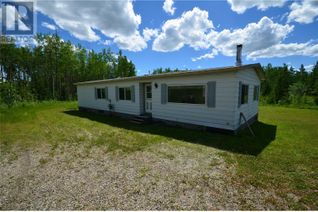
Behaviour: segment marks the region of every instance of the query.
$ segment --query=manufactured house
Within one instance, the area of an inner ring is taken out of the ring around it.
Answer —
[[[235,66],[198,70],[167,73],[153,75],[139,76],[120,78],[101,80],[80,82],[76,82],[79,108],[83,110],[94,110],[98,112],[116,114],[129,117],[144,116],[150,116],[154,120],[162,121],[184,125],[199,126],[209,129],[218,130],[236,133],[244,124],[243,115],[249,123],[257,120],[260,88],[260,83],[263,78],[263,73],[260,64],[239,65],[239,64]]]

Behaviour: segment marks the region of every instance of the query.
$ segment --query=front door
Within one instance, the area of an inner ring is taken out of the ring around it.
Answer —
[[[152,85],[150,84],[145,84],[145,112],[147,113],[151,113],[152,111]]]

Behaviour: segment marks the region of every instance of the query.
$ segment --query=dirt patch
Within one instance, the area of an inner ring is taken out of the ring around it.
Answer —
[[[13,161],[10,154],[3,156],[0,162],[0,209],[31,210],[120,210],[222,210],[249,209],[284,209],[285,202],[275,195],[274,191],[264,191],[256,189],[252,186],[246,187],[237,184],[232,180],[235,173],[235,167],[227,164],[218,154],[218,150],[199,145],[188,144],[178,145],[163,142],[149,147],[142,151],[138,151],[127,154],[120,151],[109,152],[103,147],[93,147],[88,150],[84,143],[70,144],[65,144],[54,147],[46,145],[30,150],[15,150],[16,157]]]

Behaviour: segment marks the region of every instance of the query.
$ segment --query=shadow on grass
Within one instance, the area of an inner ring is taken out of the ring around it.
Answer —
[[[242,131],[237,136],[218,133],[214,133],[195,130],[191,130],[179,127],[169,126],[161,123],[157,123],[140,125],[132,123],[125,119],[117,117],[112,117],[93,113],[76,110],[64,111],[65,114],[79,117],[102,123],[116,127],[140,132],[163,136],[175,139],[207,146],[231,152],[257,156],[275,139],[276,133],[276,126],[260,122],[256,122],[251,126],[257,137],[252,137],[247,129]]]

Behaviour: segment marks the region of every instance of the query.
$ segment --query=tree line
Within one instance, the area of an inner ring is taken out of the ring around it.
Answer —
[[[36,37],[37,46],[29,47],[18,46],[13,43],[9,44],[3,44],[4,37],[0,37],[0,103],[4,103],[10,106],[17,102],[25,101],[60,100],[76,100],[76,91],[75,82],[91,80],[107,79],[121,77],[136,76],[135,65],[123,55],[120,50],[117,55],[109,49],[104,49],[100,52],[85,49],[80,45],[74,45],[69,41],[63,41],[57,34],[51,35],[38,34]],[[261,101],[268,104],[314,104],[318,105],[318,60],[311,71],[307,72],[302,64],[298,70],[285,64],[281,66],[273,66],[269,64],[263,67],[265,78],[261,86]],[[150,73],[155,74],[159,74],[169,72],[178,72],[178,69],[162,68],[157,68]]]
[[[304,67],[304,65],[300,66],[299,70],[295,70],[293,67],[289,67],[285,64],[282,66],[273,67],[271,64],[263,67],[265,78],[261,85],[261,98],[263,102],[270,104],[296,104],[294,105],[313,104],[318,105],[318,60],[311,71],[307,72]]]
[[[10,106],[16,102],[24,101],[59,100],[72,100],[76,99],[76,88],[73,83],[81,81],[104,79],[132,76],[136,76],[135,65],[123,55],[121,51],[117,54],[113,53],[110,49],[104,49],[98,53],[92,50],[88,50],[79,45],[74,45],[69,41],[65,42],[57,34],[49,35],[38,34],[36,37],[36,45],[32,47],[15,45],[14,42],[4,44],[4,37],[0,37],[0,101]]]

